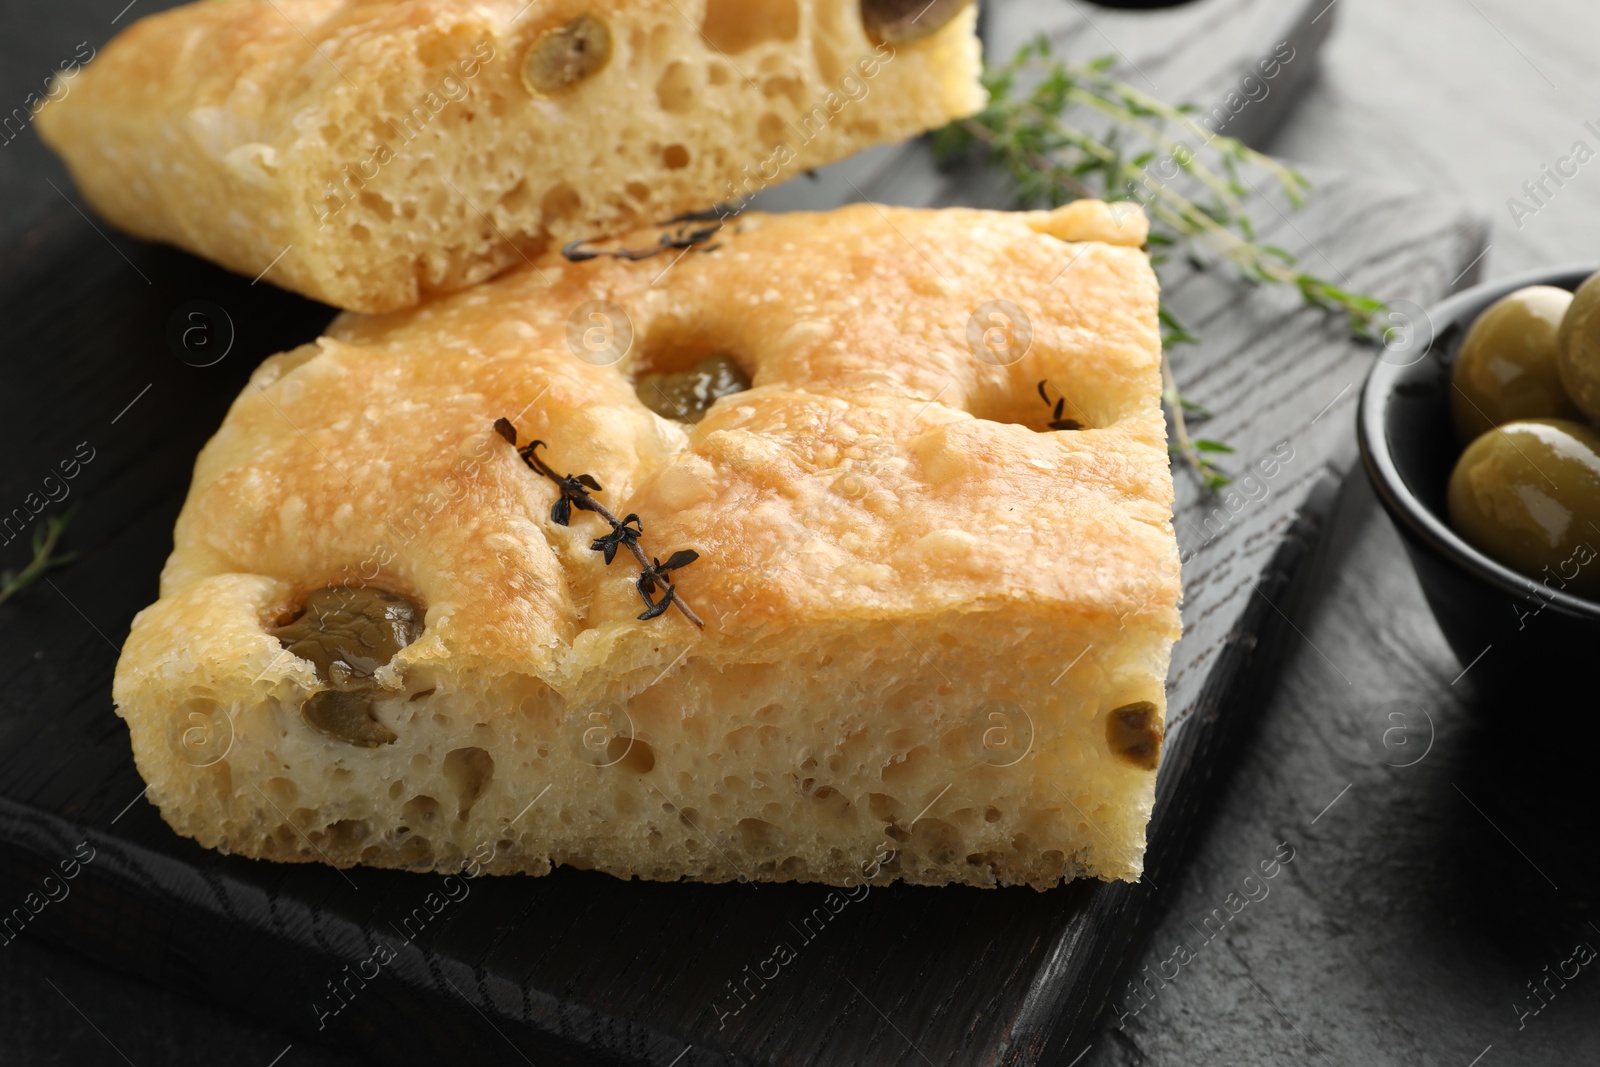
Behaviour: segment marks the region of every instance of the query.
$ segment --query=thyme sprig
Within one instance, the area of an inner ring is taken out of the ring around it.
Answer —
[[[1077,420],[1064,418],[1063,413],[1066,399],[1064,394],[1054,403],[1051,420],[1046,425],[1052,431],[1068,431],[1082,429],[1082,424]],[[1047,380],[1041,380],[1036,388],[1047,407],[1052,405],[1046,390]]]
[[[647,555],[638,541],[644,532],[641,517],[632,513],[619,520],[590,494],[604,490],[596,479],[587,474],[558,475],[536,452],[546,442],[535,440],[525,447],[517,448],[517,431],[509,419],[499,418],[494,423],[494,430],[515,448],[528,467],[556,484],[559,494],[551,509],[551,520],[560,526],[569,526],[573,509],[595,513],[611,527],[611,533],[594,539],[589,548],[602,554],[607,566],[614,560],[619,549],[625,547],[638,563],[641,571],[636,587],[647,608],[637,619],[648,620],[661,616],[674,604],[696,626],[703,629],[704,623],[683,600],[668,573],[686,566],[700,557],[694,549],[681,549],[671,554],[665,562]]]
[[[1081,63],[1052,57],[1049,40],[1042,35],[1022,47],[1009,62],[989,67],[982,78],[991,98],[983,112],[940,129],[934,136],[934,151],[946,163],[981,156],[1010,175],[1022,206],[1056,206],[1080,198],[1139,202],[1152,220],[1148,246],[1155,250],[1183,245],[1197,267],[1209,266],[1201,251],[1233,267],[1242,278],[1255,283],[1292,286],[1307,305],[1344,313],[1354,334],[1370,338],[1385,304],[1309,273],[1284,249],[1259,242],[1246,200],[1262,191],[1248,175],[1253,170],[1282,191],[1294,208],[1302,205],[1312,185],[1303,174],[1201,124],[1194,105],[1171,106],[1111,75],[1112,57]],[[1191,438],[1184,413],[1196,411],[1179,393],[1166,349],[1198,340],[1163,307],[1163,397],[1172,415],[1176,450],[1212,490],[1228,483],[1227,477],[1206,456],[1232,450],[1218,441]],[[1067,117],[1075,107],[1111,120],[1108,132],[1096,133]],[[1202,190],[1198,201],[1180,192],[1172,183],[1181,173]],[[1169,253],[1156,251],[1150,259],[1159,272]]]
[[[655,246],[639,249],[620,248],[612,249],[586,247],[600,243],[598,238],[582,239],[568,243],[562,250],[563,255],[569,262],[581,262],[605,256],[632,262],[650,258],[668,251],[697,249],[702,252],[714,251],[719,245],[707,244],[723,227],[727,219],[737,214],[738,210],[725,204],[712,209],[677,216],[660,224],[664,228]]]
[[[0,573],[0,604],[7,602],[48,572],[66,565],[78,557],[76,552],[56,554],[56,549],[74,512],[75,507],[61,515],[48,518],[42,526],[36,527],[31,538],[32,558],[29,564],[20,571],[6,570]]]

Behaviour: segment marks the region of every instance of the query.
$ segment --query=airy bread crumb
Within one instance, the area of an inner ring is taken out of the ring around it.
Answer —
[[[265,362],[200,457],[156,603],[137,617],[116,672],[115,696],[151,797],[174,828],[209,847],[276,860],[542,874],[558,863],[647,879],[855,881],[886,840],[893,850],[878,880],[1047,887],[1070,877],[1137,878],[1152,798],[1180,586],[1160,385],[1156,282],[1143,250],[1144,217],[1084,201],[1051,213],[929,212],[860,205],[823,215],[751,216],[676,264],[547,258],[477,289],[384,317],[343,316],[322,340]],[[301,711],[329,682],[273,636],[313,589],[371,584],[424,606],[425,629],[373,675],[378,742],[369,748],[318,732]],[[558,471],[592,474],[615,514],[637,513],[653,555],[693,546],[701,558],[673,576],[707,626],[702,632],[675,611],[644,623],[630,559],[606,565],[589,543],[607,528],[587,513],[552,524],[553,483],[531,472],[491,426],[504,415]],[[690,366],[710,352],[725,352],[750,374],[751,389],[719,398],[694,426],[658,417],[634,393],[640,375]],[[593,362],[569,332],[596,300],[628,328],[630,343]],[[1041,380],[1084,428],[1051,431]]]
[[[342,308],[377,313],[412,306],[430,294],[459,290],[572,241],[617,233],[730,201],[878,143],[902,139],[978,110],[984,103],[971,7],[926,39],[892,45],[868,38],[855,0],[364,0],[237,0],[191,4],[139,20],[114,40],[39,117],[40,135],[63,156],[90,204],[119,228],[172,244]]]

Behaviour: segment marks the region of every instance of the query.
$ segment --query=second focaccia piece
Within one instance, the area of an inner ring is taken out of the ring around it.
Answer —
[[[825,215],[748,216],[702,248],[639,262],[548,258],[478,289],[388,317],[343,317],[323,340],[265,362],[199,459],[156,604],[138,616],[116,672],[115,696],[151,797],[174,828],[210,847],[270,859],[540,874],[561,863],[632,877],[1051,885],[1064,877],[1136,878],[1152,802],[1179,588],[1160,382],[1156,283],[1143,250],[1144,217],[1087,201],[1051,213],[923,212],[859,205]],[[651,560],[693,548],[700,557],[669,575],[704,629],[675,607],[644,622],[638,568],[624,542],[610,566],[593,544],[611,531],[590,511],[559,512],[556,483],[531,469],[493,427],[499,417],[546,444],[533,453],[629,524]]]
[[[39,117],[40,134],[63,156],[88,200],[112,223],[140,236],[168,242],[342,308],[373,312],[412,306],[427,294],[464,288],[553,245],[610,234],[732,201],[879,142],[899,140],[977,110],[983,103],[973,11],[959,0],[920,4],[899,18],[871,17],[872,11],[906,7],[898,0],[526,0],[233,0],[197,3],[141,19],[110,44]]]

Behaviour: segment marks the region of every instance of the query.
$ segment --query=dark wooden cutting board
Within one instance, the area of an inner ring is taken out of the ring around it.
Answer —
[[[1172,307],[1205,342],[1174,357],[1188,394],[1218,413],[1205,430],[1239,448],[1226,464],[1255,480],[1207,497],[1180,471],[1177,523],[1185,554],[1185,629],[1169,682],[1172,713],[1144,882],[1134,886],[1078,882],[1050,892],[885,887],[848,907],[734,1018],[720,1020],[715,1005],[824,895],[816,885],[650,885],[564,869],[542,879],[478,879],[410,941],[395,928],[441,886],[438,878],[394,872],[277,865],[211,854],[172,834],[146,802],[109,695],[111,671],[133,613],[151,601],[194,457],[259,359],[314,337],[330,311],[174,252],[111,235],[74,207],[54,214],[0,261],[0,350],[6,354],[0,513],[67,492],[32,522],[76,504],[68,543],[81,557],[0,611],[0,925],[4,937],[41,937],[151,980],[197,990],[300,1035],[388,1062],[619,1064],[1071,1063],[1091,1038],[1177,873],[1210,789],[1294,628],[1296,590],[1339,479],[1354,455],[1350,423],[1358,381],[1375,350],[1347,341],[1340,325],[1282,293],[1255,291],[1176,263],[1164,278]],[[1255,134],[1275,122],[1331,20],[1322,3],[1209,0],[1172,12],[1139,15],[1017,2],[996,7],[989,32],[1004,51],[1037,24],[1078,56],[1120,52],[1127,70],[1167,98],[1221,99],[1255,56],[1290,41],[1297,55],[1270,93],[1241,111],[1229,133]],[[1325,175],[1310,209],[1257,205],[1266,240],[1301,253],[1310,268],[1390,300],[1426,303],[1456,283],[1482,250],[1482,226],[1438,199]],[[766,206],[829,205],[861,195],[907,203],[994,203],[1000,190],[982,174],[936,175],[920,150],[884,150],[772,195]],[[92,850],[63,898],[29,911],[47,877]],[[382,946],[397,952],[378,977],[329,994]],[[209,306],[207,347],[177,339],[200,301]],[[93,456],[71,481],[45,480],[88,448]],[[26,562],[21,538],[0,549],[6,567]]]

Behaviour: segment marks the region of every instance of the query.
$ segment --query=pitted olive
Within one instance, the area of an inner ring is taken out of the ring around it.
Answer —
[[[864,27],[872,40],[894,44],[914,42],[932,35],[949,23],[972,0],[862,0],[861,11]]]
[[[1462,454],[1449,481],[1448,510],[1456,531],[1477,548],[1507,566],[1554,589],[1590,597],[1600,596],[1600,468],[1600,434],[1586,425],[1568,420],[1538,419],[1509,422],[1478,437]]]
[[[1578,289],[1562,321],[1558,342],[1557,366],[1567,394],[1578,409],[1591,421],[1600,422],[1600,313],[1600,274],[1587,279]]]
[[[560,26],[547,30],[536,39],[525,54],[521,71],[525,87],[532,93],[543,95],[559,92],[593,76],[605,67],[612,53],[612,40],[610,30],[604,21],[592,14],[583,14]]]
[[[370,747],[393,742],[397,736],[372,716],[372,699],[383,690],[373,675],[402,649],[416,640],[423,631],[422,612],[410,598],[367,587],[328,587],[308,593],[303,611],[293,622],[270,630],[288,652],[313,663],[326,688],[310,696],[301,712],[306,722],[319,731],[347,742]]]
[[[660,416],[688,423],[698,423],[716,399],[748,389],[751,380],[731,357],[720,353],[708,356],[687,371],[644,374],[637,381],[636,391],[642,403]]]
[[[1580,413],[1568,398],[1556,362],[1563,317],[1574,298],[1568,291],[1549,286],[1532,286],[1515,291],[1491,305],[1471,326],[1457,355],[1451,374],[1452,416],[1459,438],[1466,444],[1493,427],[1521,418],[1580,418]]]

